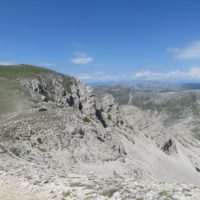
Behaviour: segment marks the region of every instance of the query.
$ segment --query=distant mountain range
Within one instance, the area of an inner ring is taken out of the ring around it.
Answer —
[[[88,84],[92,87],[106,86],[125,85],[131,87],[133,87],[138,90],[145,91],[159,92],[166,91],[171,91],[190,90],[199,90],[200,88],[200,83],[196,82],[174,82],[168,81],[170,82],[154,81],[145,81],[140,80],[136,81],[131,81],[119,82],[102,82],[90,83]]]

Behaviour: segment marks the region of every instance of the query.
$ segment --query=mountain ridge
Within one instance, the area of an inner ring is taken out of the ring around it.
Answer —
[[[199,153],[200,141],[191,135],[190,130],[186,129],[187,123],[176,123],[167,127],[163,122],[165,115],[155,110],[149,111],[133,105],[120,105],[116,99],[110,94],[104,94],[96,95],[92,89],[74,78],[40,68],[21,66],[17,66],[20,76],[3,72],[0,66],[1,96],[0,104],[4,110],[0,109],[0,161],[1,165],[0,173],[2,189],[11,187],[15,182],[19,183],[20,191],[24,194],[24,190],[31,190],[38,199],[124,199],[137,199],[142,198],[147,199],[161,199],[169,197],[177,199],[187,199],[187,193],[191,194],[190,199],[198,199],[200,181],[200,164]],[[31,74],[26,75],[26,71],[32,69]],[[5,192],[0,189],[0,194]],[[26,196],[26,200],[32,198]],[[179,193],[180,189],[185,192]],[[9,98],[14,100],[9,102]]]

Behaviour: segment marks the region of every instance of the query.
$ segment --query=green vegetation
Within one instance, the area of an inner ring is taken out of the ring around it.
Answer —
[[[29,79],[38,78],[38,79],[42,78],[46,78],[47,80],[48,85],[51,86],[51,78],[54,76],[59,76],[62,78],[63,82],[65,88],[69,90],[69,88],[72,83],[75,79],[72,77],[58,73],[52,70],[40,67],[30,65],[26,65],[22,64],[20,65],[4,66],[0,65],[0,78],[8,79],[12,80],[23,79]]]
[[[190,112],[193,116],[197,116],[198,117],[200,113],[200,111],[198,108],[197,102],[197,98],[195,94],[190,92],[190,93],[179,98],[173,98],[168,101],[164,106],[164,108],[163,110],[169,115],[171,120],[173,121],[174,120],[181,119],[187,117]]]
[[[43,107],[38,110],[40,112],[48,111],[46,110],[48,109]]]
[[[86,116],[83,120],[84,122],[89,123],[92,121],[87,117]]]
[[[197,124],[197,127],[196,127],[192,129],[191,128],[191,132],[192,132],[194,137],[199,140],[200,140],[200,129]]]
[[[76,85],[76,82],[74,78],[72,77],[61,74],[60,75],[63,79],[64,80],[63,84],[67,91],[70,92],[72,91],[70,91],[70,87],[74,82]]]
[[[24,101],[24,97],[23,99],[20,90],[21,89],[19,85],[19,84],[5,80],[1,80],[0,78],[0,119],[2,114],[6,114],[10,112],[16,112],[20,109],[20,105],[21,107]],[[0,76],[1,78],[1,73]]]
[[[11,150],[10,151],[15,155],[18,157],[20,157],[20,153],[21,153],[20,149],[13,147],[9,149]]]
[[[105,197],[111,198],[116,191],[117,193],[118,189],[116,188],[109,188],[111,189],[104,190],[101,194],[103,196],[107,196]]]
[[[200,169],[197,167],[195,167],[196,171],[199,172],[200,172]]]
[[[65,192],[62,193],[63,197],[69,197],[71,194],[71,192],[69,191]]]
[[[76,182],[72,182],[74,183],[70,183],[70,187],[90,187],[90,185],[84,183]]]
[[[32,78],[43,73],[44,74],[50,74],[55,73],[54,71],[47,69],[39,67],[28,65],[22,65],[24,64],[20,65],[4,66],[0,65],[0,76],[8,79],[23,78],[23,77],[28,78]]]
[[[28,65],[20,65],[4,66],[0,65],[0,122],[7,119],[12,118],[18,114],[26,108],[26,109],[31,107],[29,106],[33,106],[34,102],[37,103],[37,100],[32,99],[30,95],[30,91],[26,87],[22,86],[21,81],[27,80],[31,80],[37,78],[40,82],[40,80],[44,79],[47,85],[49,91],[53,91],[53,83],[52,81],[54,77],[62,81],[63,86],[65,87],[66,91],[70,92],[70,86],[76,82],[74,78],[55,72],[51,70],[39,67]],[[45,90],[40,92],[45,97],[45,101],[52,100],[48,92]]]
[[[34,178],[32,176],[28,175],[24,177],[28,180],[32,180]]]
[[[176,199],[172,197],[174,196],[170,195],[167,191],[163,191],[159,193],[159,197],[166,197],[167,200],[174,200]]]
[[[111,120],[112,120],[111,116],[112,115],[108,114],[108,119]]]
[[[52,99],[50,98],[49,95],[47,91],[42,91],[41,94],[42,95],[45,97],[45,101],[48,101]]]

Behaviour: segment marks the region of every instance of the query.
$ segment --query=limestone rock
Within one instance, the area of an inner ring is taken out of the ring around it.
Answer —
[[[116,124],[120,124],[123,125],[123,121],[120,115],[119,108],[119,106],[117,102],[111,94],[106,94],[102,97],[101,102],[101,107],[100,109],[105,113],[106,113],[108,119],[114,123]]]
[[[96,112],[96,107],[95,96],[94,92],[90,87],[85,85],[85,84],[78,81],[77,84],[73,85],[71,89],[72,93],[72,95],[71,95],[73,99],[74,103],[79,110],[83,112],[83,113],[87,115],[94,116]]]

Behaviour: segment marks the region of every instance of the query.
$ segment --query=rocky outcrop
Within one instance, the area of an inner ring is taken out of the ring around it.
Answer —
[[[119,125],[123,125],[123,121],[120,115],[119,106],[117,102],[111,94],[105,94],[100,100],[99,104],[98,105],[99,110],[102,111],[103,115],[104,115],[104,119],[106,118],[110,121],[111,121],[115,124]]]
[[[36,78],[32,80],[24,80],[22,81],[22,85],[30,89],[29,91],[33,99],[38,99],[42,101],[51,101],[56,103],[60,106],[67,106],[71,107],[74,106],[78,110],[84,114],[90,116],[95,116],[96,114],[96,104],[94,91],[89,87],[77,80],[76,81],[75,79],[70,88],[70,92],[65,86],[64,80],[63,78],[58,76],[59,77],[44,78]]]
[[[161,150],[165,153],[169,155],[173,153],[177,153],[177,150],[175,142],[171,139],[168,139],[161,148]]]
[[[79,82],[81,81],[77,81],[77,83],[73,85],[72,85],[71,89],[71,93],[68,98],[69,103],[71,98],[71,100],[73,99],[75,106],[82,112],[86,115],[93,116],[95,115],[96,111],[96,107],[95,96],[94,92],[90,87],[85,85],[86,84]]]
[[[29,93],[32,99],[36,99],[36,100],[48,102],[49,101],[55,102],[60,106],[68,105],[67,104],[66,97],[69,92],[67,88],[65,88],[64,79],[60,76],[59,75],[55,76],[50,75],[46,77],[43,77],[43,76],[32,79],[25,79],[21,80],[21,84],[27,89],[26,92]]]
[[[67,104],[66,99],[66,95],[67,97],[68,92],[64,86],[63,80],[61,79],[53,79],[52,83],[53,89],[47,92],[50,93],[53,98],[54,101],[58,103],[58,104],[62,106]]]

